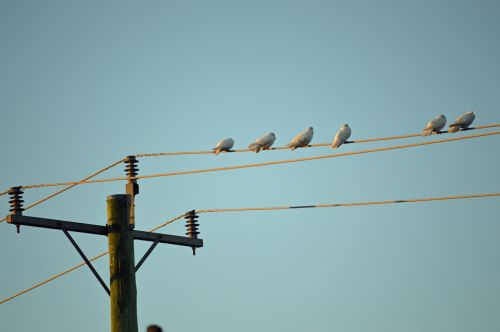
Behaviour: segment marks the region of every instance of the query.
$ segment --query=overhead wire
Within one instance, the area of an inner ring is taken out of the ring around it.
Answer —
[[[78,185],[79,184],[75,183],[68,185],[68,186],[57,191],[33,203],[25,207],[24,210],[27,210],[44,202],[70,189]],[[82,181],[86,181],[106,171],[123,162],[124,158],[120,160],[115,162],[95,172],[81,180]],[[6,218],[0,219],[0,223],[6,220]]]
[[[312,157],[245,165],[218,168],[181,172],[165,173],[133,177],[132,179],[150,178],[157,177],[180,175],[228,170],[304,161],[338,157],[350,155],[368,153],[413,147],[446,142],[487,136],[500,134],[500,132],[491,132],[493,133],[480,134],[448,139],[438,140],[428,142],[411,144],[374,149],[349,152]],[[278,207],[223,209],[197,210],[197,213],[272,210],[278,210],[304,208],[316,208],[381,204],[420,202],[437,200],[473,198],[499,196],[500,192],[495,194],[489,194],[462,196],[455,196],[444,198],[433,198],[396,201],[363,202],[359,203],[341,204],[319,204],[307,206],[284,206]],[[131,178],[119,178],[88,181],[99,174],[123,162],[123,158],[92,174],[77,182],[72,182],[27,186],[21,188],[33,188],[53,186],[61,186],[65,185],[68,186],[26,207],[25,210],[29,209],[58,195],[80,184],[127,180]],[[15,294],[1,301],[0,305],[73,271],[85,265],[85,263],[81,263],[71,268],[57,274],[25,290]],[[350,141],[349,143],[358,143],[397,139],[422,136],[420,134],[411,134],[407,135],[403,135]],[[145,154],[137,154],[136,157],[144,157],[168,155],[197,154],[206,154],[214,152],[204,151],[176,152]],[[154,231],[167,225],[183,217],[183,214],[168,221],[154,228],[150,232]],[[489,124],[491,125],[479,126],[470,129],[480,129],[496,127],[500,126],[500,124]],[[94,261],[106,255],[108,252],[106,251],[90,259],[90,261]],[[310,146],[329,146],[328,142],[323,144],[314,144]],[[287,149],[287,147],[277,147],[272,150]],[[0,192],[0,196],[7,195],[8,191]],[[232,152],[245,152],[251,150],[236,150]],[[0,221],[1,223],[7,219],[5,218]]]
[[[425,142],[385,147],[332,154],[292,159],[257,163],[242,165],[193,170],[154,174],[133,176],[134,177],[120,177],[85,181],[50,183],[22,186],[23,189],[27,189],[47,187],[73,185],[122,181],[174,176],[213,172],[258,167],[290,163],[294,163],[308,161],[332,158],[355,155],[373,153],[392,150],[409,148],[436,144],[455,141],[491,136],[500,134],[500,130],[495,132],[491,132],[451,138],[441,139]]]
[[[77,183],[73,183],[66,188],[50,195],[26,208],[28,209],[56,196],[65,191],[83,182],[92,178],[106,170],[115,166],[123,161],[124,159],[116,162],[93,174],[81,180]],[[208,154],[213,154],[213,151],[182,151],[178,152],[143,153],[136,154],[135,157],[147,157],[166,156],[185,155]],[[411,134],[391,136],[356,140],[347,141],[344,144],[372,142],[407,138],[423,136],[420,132],[415,134]],[[483,125],[469,128],[466,130],[476,130],[496,127],[500,127],[500,123],[492,123],[494,124]],[[307,147],[316,147],[329,146],[331,143],[322,143],[318,144],[312,144]],[[290,149],[286,146],[281,147],[275,147],[269,150],[285,150]],[[228,152],[249,152],[252,150],[246,149],[242,149],[238,150],[233,150]],[[0,196],[8,194],[9,190],[0,192]],[[35,185],[36,186],[24,186],[25,189],[39,187]],[[447,133],[447,131],[443,131],[442,134]],[[5,221],[5,218],[0,221],[1,222]]]
[[[66,185],[67,187],[57,191],[24,208],[26,210],[42,203],[80,184],[117,181],[133,179],[149,178],[180,175],[210,172],[245,168],[287,163],[338,157],[343,156],[399,149],[446,142],[500,134],[500,132],[491,132],[493,133],[480,134],[448,139],[438,140],[428,142],[411,144],[374,149],[319,156],[245,165],[179,172],[154,174],[129,178],[117,178],[87,181],[107,170],[121,163],[124,159],[115,162],[77,182],[71,182],[25,186],[21,187],[25,189],[54,186],[62,186]],[[474,195],[441,197],[405,200],[350,203],[320,204],[313,205],[299,206],[256,207],[248,208],[235,208],[200,210],[196,210],[197,213],[233,212],[240,211],[253,211],[276,210],[307,208],[316,208],[369,205],[376,205],[398,203],[406,203],[459,199],[500,196],[500,193],[484,194]],[[1,305],[17,297],[65,275],[85,265],[84,262],[57,274],[33,286],[0,301]],[[183,152],[174,152],[146,153],[136,154],[136,157],[145,157],[202,154],[213,154],[213,151],[185,151]],[[415,134],[401,135],[349,141],[345,144],[356,143],[360,143],[418,137],[423,136],[419,133]],[[150,230],[152,232],[165,226],[183,217],[186,214],[182,214],[167,221]],[[500,127],[499,123],[489,125],[477,126],[468,130],[485,129],[495,127]],[[90,261],[94,261],[108,254],[108,250],[91,258]],[[330,143],[311,144],[311,147],[329,146]],[[289,149],[288,147],[275,147],[270,150],[282,150]],[[249,152],[249,149],[232,150],[231,152]],[[7,195],[8,191],[0,192],[0,196]],[[7,219],[5,218],[0,221],[1,223]]]
[[[204,151],[185,151],[169,152],[147,153],[143,153],[135,154],[135,157],[152,157],[167,156],[190,155],[215,154],[211,151],[202,150]],[[423,133],[417,133],[413,134],[399,135],[393,136],[372,138],[355,140],[351,140],[344,143],[344,144],[363,143],[391,140],[408,138],[417,137],[421,137]],[[477,130],[491,128],[496,127],[500,127],[500,122],[491,124],[473,127],[467,129],[467,131],[472,130]],[[230,153],[255,152],[249,149],[235,149],[237,150],[226,151]],[[311,144],[307,147],[319,147],[330,146],[332,143],[320,143],[316,144]],[[273,151],[278,150],[287,150],[291,149],[287,146],[282,146],[278,147],[273,147],[269,149]],[[446,131],[442,131],[441,134],[445,134],[449,132]]]
[[[500,196],[500,193],[484,193],[486,194],[464,195],[460,195],[440,197],[421,198],[413,199],[395,200],[373,201],[346,203],[340,203],[318,204],[310,205],[288,206],[260,207],[227,208],[215,209],[194,210],[197,214],[210,213],[235,212],[258,211],[268,211],[294,209],[315,208],[349,207],[356,206],[379,205],[406,203],[411,203],[435,201],[439,201],[463,199],[494,197]]]
[[[318,204],[312,205],[288,206],[262,207],[229,208],[217,209],[194,210],[197,214],[210,213],[232,212],[255,211],[262,211],[281,210],[292,209],[315,208],[340,207],[351,207],[356,206],[379,205],[409,203],[450,200],[495,197],[499,197],[500,193],[484,193],[486,194],[463,195],[425,198],[398,200],[372,201],[363,202],[345,203]],[[41,286],[59,278],[85,265],[86,263],[82,262],[51,277],[28,288],[4,299],[0,301],[0,305],[12,300]],[[153,232],[174,222],[187,215],[184,213],[168,220],[165,222],[149,230],[148,232]],[[105,251],[88,260],[92,262],[108,254],[110,251]]]
[[[82,267],[87,263],[83,262],[72,267],[54,275],[49,278],[30,287],[14,294],[0,301],[0,305],[10,301],[41,286],[59,278]],[[172,218],[161,224],[148,231],[149,232],[157,231],[156,230],[166,226],[171,223],[183,217],[184,217],[185,213],[176,217]],[[92,262],[98,259],[107,255],[110,251],[104,251],[88,260]]]
[[[17,297],[18,297],[39,287],[50,282],[59,278],[81,267],[87,265],[85,264],[87,263],[83,262],[73,267],[63,271],[49,278],[30,287],[24,290],[14,294],[0,301],[0,305],[12,300]],[[110,252],[108,251],[99,254],[88,260],[92,262],[104,256]]]

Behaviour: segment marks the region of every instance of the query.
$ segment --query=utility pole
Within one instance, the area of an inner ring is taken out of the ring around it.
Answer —
[[[136,273],[157,245],[161,243],[191,247],[194,255],[196,248],[203,247],[203,240],[198,238],[198,231],[197,216],[193,210],[185,214],[187,233],[188,237],[135,230],[134,197],[139,191],[138,185],[133,177],[137,175],[136,160],[134,156],[129,156],[125,159],[127,176],[132,177],[126,185],[126,194],[111,195],[107,197],[107,225],[103,226],[76,222],[27,216],[23,216],[23,192],[20,187],[12,187],[9,191],[10,215],[7,216],[7,222],[16,226],[18,234],[21,226],[29,226],[61,230],[75,248],[110,298],[111,318],[111,332],[138,332],[137,305]],[[76,232],[107,236],[109,249],[110,287],[108,287],[71,235],[70,232]],[[153,242],[136,266],[134,260],[134,240],[139,240]]]
[[[129,215],[131,200],[129,195],[113,195],[107,197],[107,214],[108,240],[109,250],[111,318],[112,332],[138,332],[137,313],[137,298],[134,257],[134,244],[132,231],[129,228]]]

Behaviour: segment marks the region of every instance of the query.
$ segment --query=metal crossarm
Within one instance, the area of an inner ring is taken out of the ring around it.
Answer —
[[[134,230],[133,235],[134,239],[154,242],[157,241],[161,243],[165,243],[183,246],[194,247],[203,247],[203,239],[198,239],[180,236],[165,234],[149,232]]]
[[[60,229],[65,229],[69,231],[72,231],[84,233],[102,235],[107,235],[108,231],[106,226],[88,224],[58,220],[42,218],[28,216],[16,215],[12,214],[7,216],[7,222],[12,224],[19,225],[39,227],[43,228]]]

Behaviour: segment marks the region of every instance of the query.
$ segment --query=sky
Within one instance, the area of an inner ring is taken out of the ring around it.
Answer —
[[[0,192],[12,186],[77,180],[127,155],[150,152],[210,150],[221,138],[232,137],[240,150],[267,131],[277,133],[276,145],[286,145],[295,134],[312,125],[316,131],[312,143],[329,143],[342,123],[351,125],[353,139],[417,133],[434,117],[444,113],[450,122],[465,111],[475,110],[477,126],[500,122],[500,5],[498,1],[423,0],[239,1],[0,1],[0,105],[2,134]],[[433,332],[498,331],[500,327],[500,207],[498,198],[395,205],[215,214],[200,215],[200,236],[206,245],[193,257],[189,248],[159,244],[137,274],[139,331],[154,322],[168,331],[384,331],[424,331]],[[147,230],[183,212],[196,209],[354,202],[499,192],[500,138],[493,136],[409,149],[231,171],[139,180],[140,193],[136,198],[136,229]],[[0,306],[0,320],[4,331],[109,331],[109,299],[88,268],[82,268]],[[13,225],[0,223],[0,299],[6,298],[82,261],[61,231],[23,227],[18,236]],[[125,193],[123,181],[103,184],[81,185],[24,213],[26,215],[105,225],[107,195]],[[336,152],[327,147],[289,151],[145,158],[139,160],[140,175],[227,166],[322,155]],[[107,249],[107,239],[98,235],[73,234],[89,258]],[[339,152],[434,140],[433,136],[397,141],[344,145]],[[54,192],[57,188],[25,190],[26,205]],[[160,230],[166,234],[184,235],[184,224],[181,220]],[[110,280],[107,256],[94,264],[105,281]],[[101,178],[125,176],[122,165],[102,174]],[[136,262],[148,248],[148,243],[135,242]],[[0,211],[8,215],[8,196],[1,196]]]

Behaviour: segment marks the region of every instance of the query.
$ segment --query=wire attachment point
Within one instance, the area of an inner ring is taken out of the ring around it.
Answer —
[[[132,156],[128,156],[124,159],[125,165],[126,163],[125,170],[126,174],[128,178],[131,178],[136,177],[138,174],[139,169],[137,166],[138,161],[135,156],[131,155]],[[139,187],[135,179],[130,179],[128,183],[133,183],[133,195],[135,195],[139,194]]]
[[[16,187],[13,187],[9,189],[8,193],[10,197],[10,198],[9,202],[10,206],[9,212],[10,210],[11,214],[18,215],[22,215],[22,211],[24,210],[23,205],[24,199],[23,201],[22,196],[24,192],[22,191],[20,186]],[[17,232],[18,233],[20,233],[20,226],[16,224]]]
[[[131,155],[126,157],[125,158],[124,162],[126,163],[125,171],[128,177],[133,177],[137,176],[139,170],[136,164],[138,163],[138,161],[135,156]]]
[[[186,235],[190,237],[190,238],[194,238],[197,239],[199,234],[198,229],[199,223],[198,225],[197,220],[200,216],[196,215],[195,210],[193,210],[186,213],[184,218],[186,219],[186,228],[187,230]],[[193,256],[194,255],[196,255],[196,247],[192,247]]]

